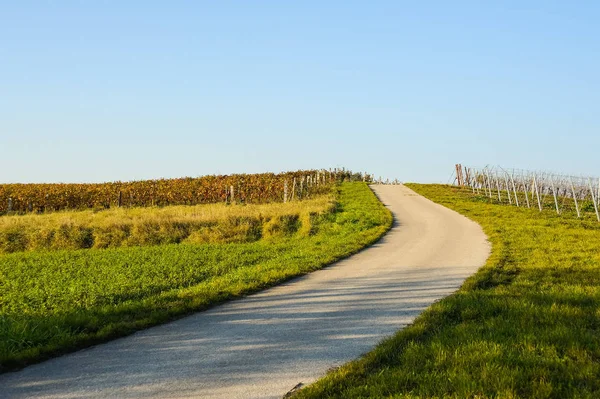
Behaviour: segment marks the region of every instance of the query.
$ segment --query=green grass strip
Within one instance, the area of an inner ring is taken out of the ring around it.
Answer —
[[[378,240],[391,226],[393,217],[364,183],[343,183],[338,188],[336,209],[320,217],[316,222],[314,235],[296,234],[286,238],[262,240],[254,243],[201,245],[177,244],[148,247],[17,253],[0,256],[0,371],[8,371],[54,356],[118,337],[204,309],[229,299],[243,296],[317,269],[354,253]]]
[[[423,185],[411,184],[410,188],[435,201],[467,216],[481,225],[492,243],[492,253],[486,265],[466,281],[458,292],[432,305],[411,325],[383,342],[364,357],[346,365],[300,392],[298,398],[361,398],[368,397],[413,398],[600,398],[600,224],[595,221],[574,219],[531,209],[492,204],[484,197],[473,196],[470,190],[438,185]]]

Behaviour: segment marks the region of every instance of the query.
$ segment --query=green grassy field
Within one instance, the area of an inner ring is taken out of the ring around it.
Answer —
[[[410,184],[410,188],[427,197],[467,216],[482,225],[493,246],[492,254],[486,265],[467,281],[458,292],[434,304],[411,325],[385,341],[364,357],[342,367],[299,393],[298,398],[354,398],[371,397],[418,398],[600,398],[600,223],[591,219],[579,220],[549,212],[489,203],[489,199],[473,196],[469,190],[447,186]]]
[[[228,299],[248,294],[298,275],[309,272],[356,252],[380,238],[391,226],[392,216],[364,183],[343,183],[336,189],[334,206],[326,205],[321,212],[305,218],[300,215],[310,204],[285,204],[299,212],[294,224],[266,223],[261,226],[263,238],[251,243],[199,244],[188,243],[116,248],[18,252],[0,255],[0,362],[2,371],[14,369],[30,363],[113,338],[205,308]],[[234,206],[231,212],[239,212]]]

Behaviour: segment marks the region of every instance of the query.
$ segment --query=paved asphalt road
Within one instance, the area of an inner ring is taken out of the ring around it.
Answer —
[[[297,384],[313,382],[329,369],[353,359],[368,351],[382,339],[408,324],[431,303],[453,292],[484,263],[489,253],[489,245],[480,227],[462,216],[419,196],[404,186],[373,186],[374,191],[396,216],[395,226],[379,243],[358,254],[324,269],[246,298],[120,339],[0,376],[0,397],[7,398],[228,398],[280,398]]]

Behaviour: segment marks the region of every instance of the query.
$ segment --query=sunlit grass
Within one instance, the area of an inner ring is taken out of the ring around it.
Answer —
[[[492,204],[483,196],[474,196],[468,191],[447,186],[414,184],[409,187],[429,198],[469,217],[481,225],[492,243],[492,254],[486,265],[467,281],[458,292],[433,305],[411,325],[383,343],[366,356],[339,369],[300,393],[300,398],[348,398],[371,397],[424,398],[600,398],[600,223],[591,219],[581,220],[531,209]]]
[[[328,198],[285,206],[275,203],[273,210],[282,209],[281,216],[288,215],[291,207],[300,213],[300,217],[284,221],[266,223],[262,226],[261,239],[250,243],[209,244],[196,245],[188,243],[106,249],[93,249],[25,252],[0,255],[0,370],[4,371],[116,337],[202,309],[231,298],[239,297],[322,267],[359,250],[379,239],[391,226],[392,216],[364,183],[343,183],[336,192],[332,207]],[[233,207],[220,215],[230,216],[229,212],[236,211]]]
[[[333,196],[325,194],[311,199],[281,203],[240,205],[212,204],[201,205],[136,208],[114,208],[103,210],[66,211],[39,215],[33,214],[6,216],[0,216],[0,253],[44,250],[98,248],[108,248],[155,245],[177,243],[206,243],[253,242],[261,238],[263,231],[267,236],[274,231],[274,227],[283,223],[303,219],[308,225],[311,216],[329,211],[333,204]]]

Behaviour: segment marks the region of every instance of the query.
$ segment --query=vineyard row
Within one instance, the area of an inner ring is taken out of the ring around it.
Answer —
[[[179,205],[191,205],[223,202],[234,203],[263,203],[299,200],[307,196],[319,194],[328,191],[333,183],[339,181],[357,180],[370,181],[370,175],[355,173],[344,169],[336,170],[305,170],[281,173],[241,174],[170,179],[147,180],[141,181],[80,184],[70,183],[32,184],[0,184],[0,214],[55,211],[62,210],[118,207],[122,206],[135,207]]]
[[[594,212],[596,217],[600,222],[600,178],[594,177],[570,176],[545,172],[537,172],[513,169],[509,170],[497,167],[473,168],[456,164],[455,169],[455,175],[454,182],[463,187],[470,187],[474,194],[486,196],[511,205],[537,208],[541,211],[546,208],[552,209],[558,214],[571,212],[581,218],[585,212]]]

